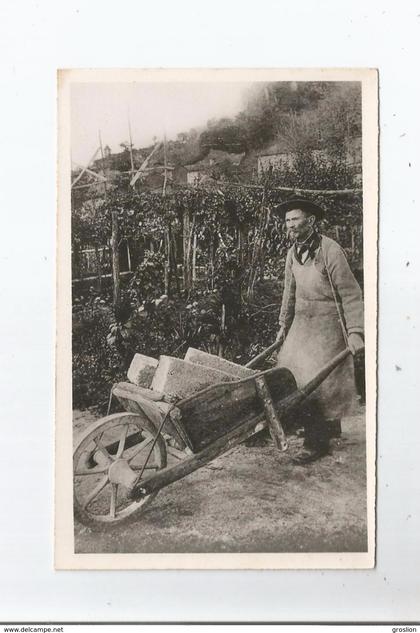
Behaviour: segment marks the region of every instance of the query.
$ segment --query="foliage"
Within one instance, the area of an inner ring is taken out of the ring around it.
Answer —
[[[226,357],[236,362],[245,363],[272,342],[276,334],[280,295],[279,285],[275,284],[266,284],[258,289],[255,304],[242,306],[234,311],[227,311],[226,330],[222,333],[220,317],[222,298],[218,291],[196,291],[189,297],[177,297],[175,301],[165,298],[133,310],[129,318],[124,324],[115,322],[111,309],[101,300],[93,299],[88,306],[81,307],[81,302],[76,302],[74,311],[73,342],[73,405],[77,409],[98,404],[102,411],[106,410],[110,389],[114,383],[126,379],[126,373],[134,353],[141,353],[158,358],[161,353],[182,358],[190,346],[216,354],[221,340],[226,347]]]
[[[178,162],[193,152],[204,154],[211,148],[233,151],[255,150],[277,139],[294,156],[262,174],[257,182],[242,187],[230,165],[222,165],[213,171],[213,180],[200,187],[169,186],[164,197],[161,192],[132,189],[127,174],[112,174],[106,188],[101,184],[72,192],[72,242],[74,258],[82,248],[99,248],[110,243],[112,213],[117,216],[120,242],[129,241],[135,268],[123,290],[120,308],[113,312],[111,295],[104,282],[100,291],[89,290],[73,301],[73,382],[75,406],[106,405],[110,385],[124,378],[135,351],[156,357],[162,354],[183,357],[190,345],[244,364],[274,340],[281,296],[281,274],[288,245],[282,220],[275,213],[275,204],[297,194],[284,188],[318,190],[311,198],[323,205],[327,212],[320,231],[339,241],[345,249],[354,268],[360,266],[362,259],[361,221],[362,217],[362,196],[358,193],[343,195],[322,194],[319,190],[353,189],[354,174],[345,161],[347,136],[360,134],[360,91],[357,85],[349,84],[344,87],[332,82],[279,83],[259,85],[250,95],[246,108],[236,118],[211,121],[204,132],[193,130],[168,144],[168,151]],[[165,288],[165,267],[169,263],[173,284]],[[191,271],[194,260],[201,271],[193,285]],[[180,284],[177,267],[182,261],[184,268],[184,285]],[[118,155],[125,166],[130,153],[125,151]],[[224,176],[223,185],[215,181]]]
[[[235,153],[239,153],[245,151],[247,147],[246,137],[243,128],[225,120],[218,125],[217,128],[211,128],[204,131],[200,136],[199,142],[202,153],[206,153],[211,149],[219,149]]]
[[[328,156],[313,150],[303,149],[297,152],[289,163],[284,162],[281,167],[271,173],[269,183],[272,187],[281,186],[286,186],[294,188],[320,190],[333,190],[351,188],[353,187],[353,174],[342,155]]]
[[[73,406],[77,408],[95,405],[105,408],[110,387],[116,381],[122,378],[124,374],[121,359],[116,349],[108,345],[106,338],[109,331],[109,325],[112,314],[110,307],[96,300],[92,305],[82,306],[76,302],[73,312],[73,336],[72,341],[73,363]]]
[[[131,300],[137,305],[146,304],[146,306],[154,300],[158,298],[163,294],[164,288],[163,276],[164,274],[164,261],[162,253],[154,253],[146,251],[144,258],[135,271],[129,283],[129,291]]]

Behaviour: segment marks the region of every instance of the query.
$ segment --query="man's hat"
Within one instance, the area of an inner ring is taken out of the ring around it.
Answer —
[[[286,213],[292,210],[299,209],[314,216],[318,221],[324,217],[325,213],[324,209],[319,205],[311,201],[303,199],[291,199],[279,204],[274,207],[274,211],[282,217],[284,218]]]

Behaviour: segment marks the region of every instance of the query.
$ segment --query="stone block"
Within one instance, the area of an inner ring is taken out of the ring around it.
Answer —
[[[150,388],[158,363],[157,359],[137,353],[134,356],[127,373],[128,380],[139,387]]]
[[[187,361],[222,371],[236,377],[238,379],[246,378],[256,373],[253,370],[227,360],[200,350],[195,349],[190,347],[187,351],[184,358]]]
[[[159,363],[153,378],[151,388],[172,397],[179,399],[184,398],[208,386],[222,382],[229,382],[235,380],[235,376],[222,371],[180,359],[167,356],[160,356]]]

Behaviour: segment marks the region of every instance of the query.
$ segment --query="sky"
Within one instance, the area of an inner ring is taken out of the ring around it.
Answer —
[[[71,99],[72,163],[83,166],[87,164],[99,146],[99,129],[101,134],[103,147],[108,145],[114,153],[121,151],[120,143],[129,141],[128,121],[130,119],[133,145],[137,148],[150,145],[154,136],[162,140],[165,133],[168,140],[175,138],[178,133],[187,131],[194,127],[204,126],[209,119],[236,115],[244,106],[246,93],[251,84],[240,82],[218,83],[214,82],[162,83],[133,82],[129,83],[81,83],[72,85]]]

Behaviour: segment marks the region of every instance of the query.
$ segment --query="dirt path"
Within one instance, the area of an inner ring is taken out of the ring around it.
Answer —
[[[94,531],[77,523],[75,527],[75,540],[76,552],[126,553],[145,552],[357,552],[366,551],[366,480],[364,415],[344,419],[342,439],[332,441],[332,454],[310,465],[297,467],[290,458],[303,441],[292,436],[289,452],[281,454],[271,445],[249,448],[241,445],[216,460],[209,465],[164,489],[140,517],[129,524]],[[75,429],[80,430],[96,418],[91,412],[75,412]]]

